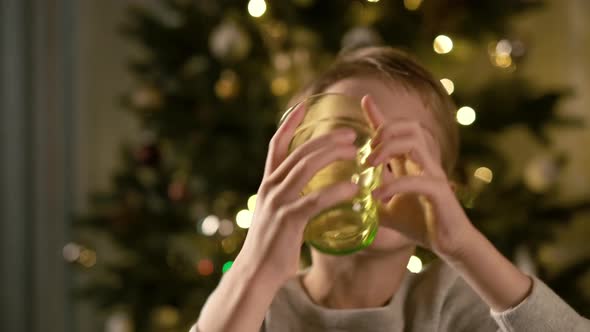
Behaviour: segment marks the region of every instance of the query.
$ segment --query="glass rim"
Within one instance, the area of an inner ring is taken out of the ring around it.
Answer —
[[[352,99],[357,99],[357,97],[341,93],[333,92],[322,92],[320,93],[312,94],[297,102],[286,110],[281,116],[277,126],[281,126],[286,119],[295,109],[297,107],[313,98],[315,98],[330,95],[340,96]],[[358,99],[359,103],[359,107],[360,105],[360,100],[362,99]]]

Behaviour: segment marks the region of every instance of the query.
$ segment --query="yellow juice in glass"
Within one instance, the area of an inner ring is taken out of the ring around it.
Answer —
[[[316,173],[300,194],[306,195],[339,182],[351,182],[359,184],[359,193],[350,200],[327,209],[312,218],[306,226],[304,238],[306,242],[321,252],[338,255],[349,254],[362,249],[371,244],[377,231],[378,223],[377,203],[370,192],[378,186],[381,178],[381,167],[374,167],[365,165],[365,161],[371,151],[370,142],[373,132],[361,108],[359,99],[339,94],[322,94],[312,96],[303,101],[306,113],[302,122],[296,130],[289,149],[290,152],[309,140],[328,133],[335,129],[344,127],[353,129],[358,134],[354,143],[358,150],[356,159],[349,161],[336,161]],[[290,109],[295,109],[299,104]]]

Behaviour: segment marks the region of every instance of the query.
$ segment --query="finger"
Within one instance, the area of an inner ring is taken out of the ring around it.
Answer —
[[[292,215],[294,220],[301,220],[304,226],[309,220],[309,219],[318,214],[322,211],[345,201],[349,200],[357,194],[359,188],[357,184],[342,182],[304,196],[300,198],[293,203],[286,207],[287,214]]]
[[[365,113],[373,129],[377,129],[378,128],[385,123],[385,118],[383,114],[379,109],[373,99],[370,95],[365,95],[361,100],[361,106]]]
[[[316,173],[333,162],[340,160],[355,160],[357,153],[357,148],[351,145],[341,145],[334,147],[327,147],[317,150],[301,159],[291,170],[282,182],[280,190],[283,194],[286,200],[293,199],[298,196],[303,189]]]
[[[383,202],[388,202],[394,195],[402,193],[412,193],[422,195],[432,199],[436,197],[438,192],[442,190],[441,185],[446,182],[434,178],[422,176],[407,176],[396,179],[392,182],[383,185],[376,189],[372,193],[373,197]]]
[[[421,126],[418,122],[406,120],[397,120],[394,122],[389,122],[385,124],[378,128],[371,142],[371,146],[375,147],[385,141],[390,140],[394,138],[408,136],[412,136],[421,137],[421,131],[423,130]]]
[[[297,148],[282,162],[271,176],[277,181],[285,178],[290,170],[304,157],[319,149],[329,147],[333,148],[339,145],[350,145],[355,141],[356,133],[351,128],[338,128],[329,133],[310,140]]]
[[[439,168],[428,152],[426,146],[415,139],[410,137],[400,138],[385,142],[377,146],[372,152],[367,159],[367,163],[371,165],[376,166],[395,158],[403,161],[403,167],[407,172],[403,175],[411,173],[407,165],[416,165],[427,174],[439,176],[441,175],[438,170]]]
[[[304,118],[305,114],[305,108],[304,103],[297,104],[292,111],[286,111],[287,117],[281,120],[282,123],[271,140],[269,146],[269,150],[266,162],[264,175],[266,176],[272,173],[288,155],[288,148],[296,129]]]

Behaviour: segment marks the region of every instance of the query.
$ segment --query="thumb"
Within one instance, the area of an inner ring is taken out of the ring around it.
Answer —
[[[361,100],[361,106],[365,113],[369,122],[373,129],[376,129],[384,123],[385,119],[383,114],[378,108],[373,99],[370,95],[365,95]]]

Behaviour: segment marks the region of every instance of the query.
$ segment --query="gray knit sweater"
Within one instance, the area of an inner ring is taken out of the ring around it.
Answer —
[[[324,308],[313,303],[303,289],[298,278],[291,279],[276,295],[268,311],[261,332],[318,332],[322,331],[337,332],[354,331],[383,332],[402,331],[406,332],[423,331],[455,332],[468,331],[539,332],[560,331],[590,332],[590,322],[579,315],[541,281],[535,278],[532,290],[528,297],[516,307],[500,313],[494,313],[462,279],[457,273],[441,261],[437,261],[418,274],[407,274],[404,279],[400,288],[386,306],[377,308],[336,310]]]

